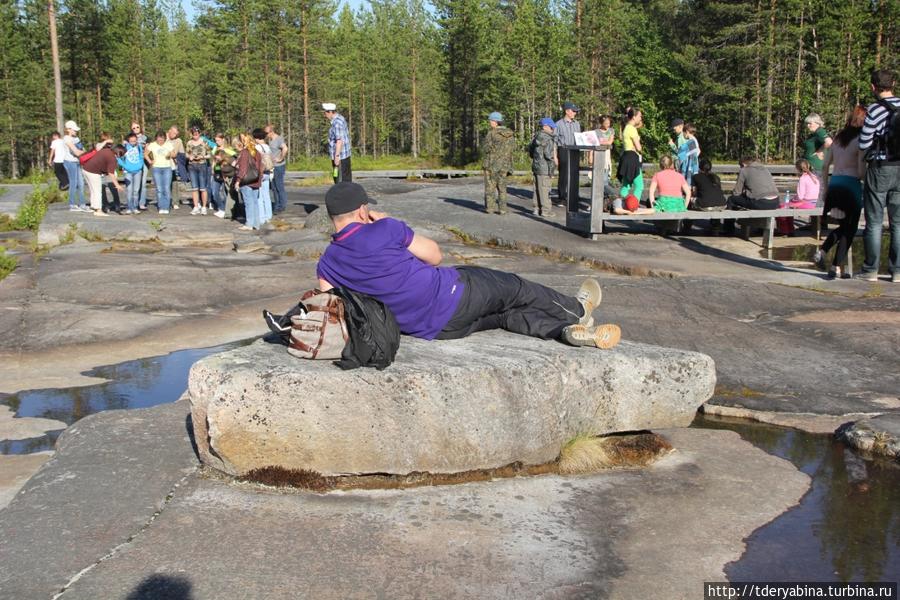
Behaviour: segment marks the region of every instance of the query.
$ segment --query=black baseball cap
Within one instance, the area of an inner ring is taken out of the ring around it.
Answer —
[[[362,186],[353,182],[339,182],[331,187],[326,193],[325,198],[327,211],[330,217],[345,214],[353,211],[366,204],[378,204],[375,200],[369,197]]]
[[[680,125],[684,125],[685,123],[686,122],[682,119],[680,118],[676,118],[671,121],[670,126],[672,128],[673,128]]]

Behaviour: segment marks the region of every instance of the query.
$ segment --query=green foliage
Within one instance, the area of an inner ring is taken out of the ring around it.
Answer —
[[[0,245],[0,280],[2,280],[14,271],[18,267],[18,262],[16,258],[6,254],[6,249]]]
[[[837,131],[854,102],[869,102],[868,73],[875,66],[897,70],[900,64],[900,1],[878,0],[835,3],[824,0],[438,0],[372,0],[356,10],[336,0],[206,0],[196,3],[196,22],[188,22],[180,3],[169,0],[58,0],[58,18],[65,118],[80,122],[83,139],[92,143],[103,130],[118,138],[135,119],[150,133],[173,124],[234,133],[271,122],[287,140],[292,162],[324,155],[328,125],[318,106],[323,101],[335,102],[350,124],[355,166],[363,169],[364,159],[406,154],[463,165],[477,161],[489,111],[500,110],[524,147],[542,116],[559,118],[564,100],[580,103],[582,127],[591,128],[600,113],[620,115],[626,106],[640,106],[645,113],[644,152],[654,158],[665,149],[668,121],[677,116],[696,123],[704,155],[732,159],[755,153],[768,160],[792,160],[803,137],[802,119],[808,111],[823,114],[829,131]],[[46,1],[23,0],[0,3],[0,117],[0,179],[44,170],[55,122]]]
[[[18,209],[16,217],[11,221],[11,229],[22,230],[37,230],[45,215],[49,204],[62,200],[62,195],[57,188],[51,185],[37,183],[40,179],[35,179],[36,184],[33,190],[26,197]]]

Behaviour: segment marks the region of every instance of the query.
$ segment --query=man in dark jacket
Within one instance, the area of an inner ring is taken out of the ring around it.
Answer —
[[[540,122],[541,129],[537,131],[531,143],[532,172],[534,177],[534,205],[533,214],[543,216],[548,218],[553,216],[550,196],[551,178],[558,164],[555,141],[553,136],[556,126],[552,119],[544,117]]]

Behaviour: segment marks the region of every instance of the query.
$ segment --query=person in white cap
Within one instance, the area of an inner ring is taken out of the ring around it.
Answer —
[[[69,211],[77,211],[92,212],[86,205],[84,193],[84,181],[81,166],[78,157],[85,152],[78,136],[80,129],[74,120],[70,120],[65,123],[64,150],[63,164],[69,179]]]
[[[328,135],[329,154],[333,167],[333,179],[335,183],[342,181],[348,182],[352,180],[350,138],[348,126],[344,117],[337,112],[337,106],[333,103],[322,103],[321,107],[325,116],[331,123]]]

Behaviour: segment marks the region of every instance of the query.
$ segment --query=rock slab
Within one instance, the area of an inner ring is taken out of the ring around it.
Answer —
[[[716,382],[714,361],[704,354],[624,342],[611,351],[572,347],[498,331],[480,333],[461,340],[431,342],[404,337],[395,364],[382,372],[366,368],[343,372],[329,361],[306,361],[289,356],[283,347],[262,342],[202,359],[192,367],[189,382],[192,418],[199,454],[204,463],[231,475],[243,475],[257,468],[272,467],[309,470],[325,475],[428,472],[448,473],[500,467],[515,462],[539,464],[555,460],[563,446],[575,436],[689,426],[698,407],[711,397]]]
[[[900,414],[890,413],[875,417],[860,420],[847,427],[839,430],[838,435],[849,444],[858,449],[871,454],[884,456],[900,460]]]

